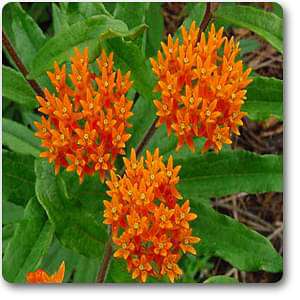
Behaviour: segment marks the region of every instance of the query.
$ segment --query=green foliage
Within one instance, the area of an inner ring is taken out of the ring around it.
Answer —
[[[25,154],[30,154],[34,156],[38,156],[40,151],[39,141],[34,135],[33,131],[32,131],[23,125],[12,120],[3,118],[2,120],[3,140],[3,144],[12,150],[18,153]]]
[[[76,252],[62,246],[56,238],[55,238],[49,250],[47,256],[43,260],[40,267],[50,274],[55,273],[63,260],[65,263],[65,271],[64,282],[71,282],[71,277],[73,275],[72,282],[82,283],[86,283],[95,282],[100,264],[101,262],[101,258],[90,258],[80,255]]]
[[[35,57],[32,66],[32,70],[29,75],[29,78],[35,78],[41,75],[48,70],[52,70],[54,61],[58,63],[62,63],[69,59],[73,52],[74,47],[78,47],[81,51],[84,47],[89,47],[89,57],[91,62],[95,60],[95,58],[99,56],[99,41],[102,39],[113,36],[131,37],[137,35],[136,31],[133,32],[129,31],[127,25],[121,21],[112,18],[105,15],[96,15],[98,16],[93,16],[78,22],[62,30],[56,35],[47,41],[43,47],[39,51]]]
[[[31,87],[25,79],[21,73],[9,67],[3,66],[2,69],[2,80],[3,96],[19,104],[24,106],[29,109],[33,109],[37,107],[38,103],[35,99],[35,94]]]
[[[20,154],[13,152],[4,151],[2,154],[3,162],[3,175],[2,196],[4,200],[12,202],[18,205],[25,206],[28,200],[32,198],[35,194],[35,187],[34,160],[33,156]]]
[[[47,219],[44,211],[37,201],[36,197],[33,197],[28,203],[24,212],[24,218],[17,227],[12,237],[7,246],[3,259],[3,276],[6,281],[11,282],[25,282],[26,272],[34,271],[38,268],[44,255],[46,254],[52,240],[54,231],[53,227]]]
[[[222,4],[217,10],[214,14],[217,19],[224,20],[232,25],[241,27],[246,28],[254,32],[259,35],[267,41],[276,49],[283,54],[283,19],[270,12],[267,12],[263,10],[249,6],[232,4]]]
[[[187,30],[191,25],[194,20],[196,22],[196,26],[200,26],[201,23],[204,17],[206,8],[206,4],[203,2],[201,3],[196,3],[198,4],[192,3],[188,3],[190,4],[186,7],[187,9],[188,15],[186,19],[184,20],[183,24]],[[181,32],[181,28],[183,27],[180,27],[175,34],[175,37],[179,38],[179,41],[182,42]]]
[[[179,188],[186,197],[193,199],[199,197],[218,197],[240,192],[254,193],[259,192],[282,191],[282,157],[275,155],[258,155],[254,153],[243,151],[223,151],[218,154],[210,152],[203,155],[196,155],[188,159],[179,159],[174,162],[182,166],[180,173],[180,181]]]
[[[8,201],[3,201],[2,206],[2,224],[4,225],[8,224],[15,223],[23,219],[24,212],[24,208],[21,206],[20,206]]]
[[[263,120],[273,116],[280,120],[284,119],[283,118],[283,84],[282,80],[277,79],[269,77],[254,77],[252,82],[247,89],[247,98],[243,107],[243,109],[247,112],[250,119],[257,120]]]
[[[110,263],[109,269],[105,280],[106,283],[121,283],[119,282],[126,283],[133,283],[136,281],[131,278],[131,276],[129,272],[128,273],[126,262],[122,259],[112,259]]]
[[[256,232],[248,228],[244,225],[233,219],[217,212],[213,209],[201,203],[191,206],[193,210],[197,212],[198,218],[193,223],[193,234],[200,237],[202,241],[196,246],[199,254],[204,253],[219,257],[230,263],[233,266],[242,271],[251,272],[261,270],[269,272],[282,272],[282,258],[273,247],[269,240]]]
[[[10,41],[14,47],[17,53],[27,68],[30,68],[33,60],[37,52],[46,42],[46,38],[42,31],[31,17],[22,9],[21,4],[15,2],[13,3],[8,3],[4,6],[3,11],[3,31],[7,34]]]
[[[16,223],[12,223],[2,226],[2,253],[5,253],[7,247],[14,233],[16,225]],[[4,212],[3,214],[2,213],[4,219]]]
[[[188,13],[188,17],[185,19],[183,23],[186,28],[189,28],[194,20],[195,22],[196,20],[196,26],[200,26],[201,23],[204,17],[206,9],[206,3],[201,2],[203,3],[198,3],[192,6]]]
[[[217,276],[213,276],[204,281],[205,284],[234,284],[239,283],[237,282],[239,281],[232,277],[221,275]]]
[[[114,17],[117,19],[121,20],[126,23],[129,29],[130,29],[139,25],[145,22],[145,15],[147,10],[149,6],[149,3],[145,3],[141,2],[139,3],[135,3],[134,8],[133,10],[132,8],[132,4],[129,2],[117,2],[114,11]]]
[[[88,2],[90,3],[82,2],[71,2],[67,3],[60,3],[60,6],[63,13],[69,25],[71,25],[77,22],[83,21],[88,18],[93,16],[100,15],[105,15],[110,16],[112,15],[108,12],[103,3],[95,2]]]
[[[104,226],[98,216],[94,215],[83,207],[83,205],[75,199],[71,199],[67,192],[66,184],[61,176],[55,176],[52,167],[44,160],[36,160],[35,164],[36,182],[36,194],[39,201],[47,213],[49,219],[55,226],[56,235],[62,244],[62,245],[88,257],[101,257],[103,246],[107,238],[107,234]]]
[[[162,41],[163,37],[163,27],[164,27],[162,11],[161,5],[156,3],[151,2],[145,16],[145,22],[148,26],[149,27],[147,31],[145,32],[146,36],[145,47],[146,55],[147,57],[156,56],[157,52],[160,47],[160,42]]]

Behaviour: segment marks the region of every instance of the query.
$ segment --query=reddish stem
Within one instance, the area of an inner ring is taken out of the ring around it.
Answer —
[[[11,43],[6,35],[4,31],[2,31],[2,41],[4,46],[20,71],[23,75],[24,77],[31,86],[38,96],[43,96],[43,92],[41,88],[35,80],[30,80],[26,78],[29,73],[16,52]]]

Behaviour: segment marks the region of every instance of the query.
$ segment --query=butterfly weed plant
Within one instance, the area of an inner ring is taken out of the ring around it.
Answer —
[[[279,16],[250,5],[191,3],[187,5],[187,16],[175,35],[163,36],[163,21],[161,3],[139,3],[135,14],[132,18],[133,3],[51,3],[51,16],[43,30],[39,26],[39,16],[19,3],[9,3],[3,9],[3,49],[6,57],[2,68],[3,80],[3,276],[8,282],[46,283],[79,282],[142,282],[197,282],[196,273],[202,271],[204,261],[219,257],[237,269],[246,272],[261,271],[282,273],[282,258],[267,238],[212,207],[210,198],[242,193],[282,192],[282,156],[267,154],[261,155],[232,148],[233,136],[238,136],[246,116],[251,119],[262,120],[260,116],[282,118],[282,82],[278,79],[258,76],[242,61],[240,43],[229,32],[230,27],[244,27],[253,31],[273,46],[277,51],[282,52],[282,20]],[[218,283],[236,281],[228,276],[216,276],[206,280]]]

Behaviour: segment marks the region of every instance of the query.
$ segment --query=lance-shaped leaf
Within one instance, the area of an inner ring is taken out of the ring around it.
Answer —
[[[107,233],[100,214],[96,215],[84,208],[82,204],[74,198],[70,198],[68,194],[66,185],[62,177],[54,175],[53,167],[49,165],[46,160],[36,160],[35,166],[36,178],[36,194],[39,201],[46,211],[51,222],[55,225],[56,235],[62,244],[62,245],[88,257],[101,257],[104,244],[107,239]]]
[[[202,241],[196,246],[199,254],[204,253],[219,257],[230,263],[233,266],[242,271],[250,272],[262,270],[269,272],[282,272],[282,257],[276,251],[269,240],[258,233],[248,228],[244,225],[233,219],[217,212],[213,209],[200,203],[192,205],[192,210],[197,212],[198,218],[192,223],[193,231],[193,235],[200,237]]]
[[[27,272],[35,271],[39,266],[51,243],[53,236],[54,228],[47,219],[47,216],[35,197],[28,202],[28,203],[24,212],[24,218],[17,226],[13,236],[9,242],[6,249],[3,260],[3,277],[9,282],[25,282]]]
[[[223,151],[217,154],[211,152],[201,155],[197,154],[187,159],[178,159],[174,163],[182,166],[180,173],[180,181],[179,188],[185,197],[189,198],[198,197],[218,197],[240,192],[255,193],[259,192],[282,191],[283,181],[282,177],[283,173],[282,156],[276,155],[259,155],[254,153],[243,151]]]
[[[2,195],[4,200],[12,202],[18,205],[25,206],[28,200],[32,198],[35,194],[35,184],[34,161],[34,157],[13,152],[3,151],[2,164],[3,162],[3,183],[2,188],[3,193]]]
[[[53,68],[53,63],[55,62],[62,63],[69,59],[70,56],[73,55],[74,47],[77,47],[82,50],[83,48],[88,47],[89,49],[89,58],[91,63],[94,59],[100,55],[99,40],[109,37],[112,32],[123,37],[130,36],[137,33],[133,33],[129,31],[127,26],[123,21],[117,20],[105,15],[97,15],[75,23],[68,27],[63,29],[56,35],[47,41],[45,45],[38,52],[33,62],[31,71],[28,78],[34,78]]]
[[[157,52],[160,47],[160,43],[163,39],[164,21],[162,13],[162,8],[161,3],[157,3],[151,2],[147,11],[146,12],[145,18],[145,22],[149,27],[149,28],[146,32],[146,42],[145,40],[146,46],[145,45],[146,56],[148,57],[157,55]]]
[[[2,66],[2,82],[3,96],[6,97],[12,101],[17,103],[29,109],[33,109],[37,107],[37,102],[35,98],[35,94],[33,90],[21,73],[7,66]]]
[[[2,122],[3,130],[3,144],[12,150],[18,153],[25,154],[30,154],[34,156],[38,156],[40,151],[39,140],[34,136],[34,132],[29,129],[23,125],[12,120],[3,118]]]
[[[256,8],[250,6],[231,4],[221,4],[214,14],[217,19],[221,19],[235,26],[246,28],[254,32],[263,38],[267,41],[276,49],[283,54],[283,20],[275,14]]]
[[[258,120],[263,120],[268,118],[271,116],[275,117],[282,121],[283,117],[283,84],[282,80],[266,77],[254,77],[252,83],[248,86],[247,91],[247,98],[244,105],[243,104],[242,110],[247,111],[249,119]]]
[[[7,35],[10,41],[14,47],[19,57],[21,57],[23,62],[27,68],[30,68],[32,61],[36,54],[39,49],[43,46],[46,41],[46,38],[42,31],[32,18],[24,11],[20,3],[7,3],[3,8],[3,30]]]

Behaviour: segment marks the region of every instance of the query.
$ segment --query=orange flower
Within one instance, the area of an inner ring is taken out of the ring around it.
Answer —
[[[57,272],[52,275],[49,275],[48,273],[41,269],[39,269],[36,271],[27,273],[26,278],[27,283],[34,284],[45,284],[58,283],[62,283],[64,278],[65,268],[65,264],[63,260]]]
[[[171,254],[173,255],[169,255],[164,258],[162,266],[160,273],[162,275],[167,274],[168,277],[173,284],[175,279],[175,278],[181,275],[182,275],[182,271],[177,264],[178,261],[180,257],[178,254]]]
[[[179,45],[179,39],[173,40],[169,34],[167,44],[161,42],[163,53],[159,50],[157,60],[150,59],[153,71],[158,78],[158,82],[155,89],[161,93],[161,100],[155,99],[154,104],[157,110],[158,119],[156,126],[166,125],[168,134],[174,131],[178,138],[177,151],[186,143],[191,150],[195,152],[194,138],[203,137],[207,140],[201,152],[206,151],[212,147],[216,152],[221,151],[223,144],[231,144],[230,133],[239,134],[238,126],[243,125],[242,118],[247,114],[240,111],[243,103],[246,98],[246,87],[252,80],[247,78],[252,69],[243,70],[243,61],[235,61],[239,51],[238,44],[231,38],[223,37],[223,27],[217,33],[213,24],[212,25],[207,40],[203,31],[198,42],[199,30],[193,22],[188,33],[183,25],[182,27],[183,42]]]
[[[41,123],[33,122],[37,129],[36,136],[42,140],[42,146],[47,149],[39,155],[48,159],[49,163],[54,162],[56,175],[59,171],[61,166],[70,171],[76,171],[82,183],[84,176],[98,173],[100,180],[104,181],[106,173],[114,169],[114,163],[118,155],[123,155],[125,146],[131,135],[126,132],[130,125],[127,120],[133,115],[131,111],[133,103],[125,96],[132,84],[129,71],[124,77],[120,70],[114,71],[113,52],[107,57],[103,50],[101,58],[97,59],[99,76],[89,70],[88,59],[88,48],[84,49],[83,54],[75,47],[75,54],[71,59],[71,71],[69,75],[72,85],[67,82],[66,64],[61,67],[54,63],[54,73],[47,72],[52,84],[56,88],[56,93],[52,94],[45,88],[43,97],[36,97],[40,105],[39,111],[46,115],[41,117]]]
[[[149,276],[155,277],[168,276],[171,282],[183,273],[177,265],[182,253],[197,253],[192,244],[200,241],[198,237],[193,237],[189,222],[195,219],[197,215],[190,212],[190,207],[188,199],[181,206],[177,203],[182,197],[176,186],[179,181],[180,166],[174,166],[172,155],[165,166],[157,148],[153,155],[146,150],[146,158],[137,159],[135,152],[132,148],[130,159],[124,158],[125,172],[122,178],[111,171],[111,179],[106,182],[108,187],[107,194],[111,197],[110,201],[104,200],[104,223],[112,225],[112,239],[116,247],[114,257],[126,260],[128,269],[132,274],[132,278],[136,278],[142,282],[146,281]]]

